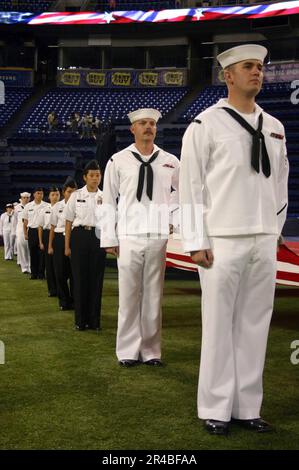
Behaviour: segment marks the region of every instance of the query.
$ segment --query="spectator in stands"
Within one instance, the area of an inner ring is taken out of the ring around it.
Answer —
[[[47,117],[48,123],[48,130],[51,131],[57,129],[58,123],[58,119],[56,113],[53,111],[51,111],[48,115],[48,119]]]
[[[81,121],[80,113],[79,112],[75,112],[74,114],[75,122],[76,120],[77,129],[77,131],[80,125]]]
[[[154,144],[157,130],[157,122],[161,115],[157,109],[139,109],[128,114],[135,143],[112,156],[108,163],[105,171],[103,197],[103,208],[106,215],[102,228],[101,246],[105,247],[107,252],[118,257],[119,283],[119,307],[116,354],[120,365],[126,367],[134,366],[142,362],[150,366],[161,366],[161,303],[164,277],[166,248],[170,227],[173,205],[177,196],[179,169],[179,160],[173,155],[166,152]]]
[[[52,211],[50,220],[51,224],[48,251],[49,256],[53,259],[57,286],[57,291],[59,302],[59,308],[63,311],[73,309],[73,280],[70,262],[70,258],[65,256],[65,211],[66,205],[71,195],[77,188],[76,182],[70,177],[68,177],[63,186],[62,192],[64,199],[55,205]]]
[[[78,132],[78,125],[80,121],[80,115],[78,120],[78,116],[75,115],[78,113],[73,113],[75,112],[71,113],[70,117],[66,124],[67,124],[67,126],[68,130],[74,133]]]
[[[71,113],[71,114],[68,121],[66,122],[67,130],[71,131],[72,132],[73,132],[74,120],[75,116],[74,118],[74,113]]]
[[[57,286],[54,268],[53,257],[48,254],[49,238],[50,231],[51,225],[50,220],[52,211],[55,206],[60,198],[60,193],[58,188],[54,186],[49,189],[49,194],[48,198],[51,205],[46,206],[40,211],[38,221],[38,228],[39,246],[40,250],[44,253],[45,261],[45,267],[46,277],[48,289],[48,297],[57,297]]]
[[[81,138],[86,138],[90,139],[91,138],[92,130],[93,115],[89,112],[85,112],[83,116],[81,122],[82,131]]]
[[[6,211],[1,215],[0,220],[0,235],[3,239],[4,249],[4,259],[7,260],[13,260],[13,247],[11,241],[11,236],[13,221],[13,204],[8,203],[10,204],[6,204]]]
[[[44,253],[39,249],[38,226],[38,222],[40,211],[44,208],[50,205],[42,200],[44,195],[43,188],[37,187],[33,194],[34,200],[25,206],[23,214],[23,222],[24,238],[28,241],[30,256],[31,275],[31,279],[45,279],[45,262]]]
[[[202,291],[202,326],[203,330],[198,395],[198,417],[204,420],[206,430],[212,434],[227,434],[231,418],[244,427],[259,432],[271,431],[271,426],[259,417],[262,400],[262,379],[268,332],[272,313],[276,274],[276,246],[286,217],[288,197],[287,193],[288,163],[286,155],[285,132],[282,124],[264,111],[255,103],[255,98],[261,89],[263,77],[263,63],[268,50],[261,45],[249,44],[231,48],[216,57],[224,70],[224,76],[228,90],[228,99],[223,99],[197,116],[184,135],[182,148],[180,189],[184,248],[198,265]]]
[[[84,330],[88,328],[96,331],[100,330],[101,308],[101,300],[105,266],[106,253],[104,249],[100,247],[100,240],[96,237],[97,214],[100,209],[102,202],[102,193],[98,188],[101,178],[101,172],[98,164],[94,159],[85,166],[83,176],[86,186],[73,193],[68,202],[65,211],[66,224],[65,225],[65,256],[71,256],[71,260],[74,288],[75,328],[80,331]]]

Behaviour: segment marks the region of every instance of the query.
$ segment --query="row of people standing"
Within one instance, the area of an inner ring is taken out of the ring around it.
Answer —
[[[271,431],[271,426],[259,417],[262,400],[262,378],[268,333],[274,299],[277,240],[286,217],[288,164],[286,153],[284,128],[281,123],[262,110],[254,101],[262,85],[263,63],[268,50],[258,45],[243,45],[226,51],[218,56],[228,88],[228,97],[199,115],[189,127],[183,139],[180,188],[184,249],[199,267],[202,291],[203,333],[198,398],[198,416],[204,421],[205,429],[212,434],[227,434],[231,418],[245,428],[260,432]],[[86,186],[72,194],[65,210],[65,255],[70,257],[74,277],[76,325],[82,331],[90,324],[98,328],[99,323],[93,323],[92,311],[99,312],[99,305],[93,296],[101,291],[93,276],[103,279],[98,265],[104,266],[104,250],[117,256],[119,272],[119,302],[117,344],[116,352],[121,366],[131,367],[141,363],[161,367],[161,304],[166,244],[177,195],[179,163],[176,157],[165,152],[154,144],[159,111],[151,109],[141,109],[128,114],[135,143],[111,157],[106,169],[103,197],[97,189],[101,175],[95,162],[85,169]],[[101,206],[100,235],[96,233],[96,206]]]
[[[4,245],[4,260],[13,260],[15,254],[17,257],[17,264],[20,266],[23,273],[30,273],[30,261],[28,243],[24,238],[22,214],[26,205],[30,199],[30,193],[26,192],[22,192],[20,195],[20,202],[12,204],[8,203],[6,206],[6,211],[1,215],[0,222],[0,236],[2,236]]]
[[[14,242],[13,227],[14,211],[13,204],[7,203],[5,208],[5,212],[2,213],[0,219],[0,235],[3,239],[4,249],[4,260],[13,260],[14,252]]]
[[[69,119],[65,122],[60,123],[56,111],[52,111],[47,115],[48,129],[50,132],[53,131],[58,130],[61,126],[74,133],[79,133],[81,138],[93,138],[96,140],[99,138],[103,131],[103,124],[97,115],[95,118],[89,111],[86,112],[81,116],[79,112],[75,112],[71,113]]]
[[[60,193],[57,187],[49,188],[49,203],[43,201],[43,188],[39,187],[34,190],[34,200],[27,204],[22,214],[24,239],[28,241],[31,269],[31,280],[43,279],[46,272],[49,297],[58,297],[59,306],[60,310],[75,310],[75,328],[79,330],[91,329],[100,330],[101,299],[105,265],[106,251],[100,247],[100,241],[96,234],[96,207],[102,203],[102,193],[98,188],[101,178],[101,174],[97,161],[91,161],[85,167],[83,177],[87,185],[77,191],[77,184],[72,178],[68,177],[62,189],[63,200],[60,201]],[[76,193],[68,205],[68,203],[73,192]]]

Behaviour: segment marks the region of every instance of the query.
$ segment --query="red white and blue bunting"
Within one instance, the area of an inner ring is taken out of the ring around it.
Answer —
[[[38,15],[28,12],[0,12],[0,23],[5,24],[26,23],[29,25],[36,25],[51,24],[56,25],[95,24],[105,24],[144,23],[194,22],[214,20],[241,19],[254,19],[277,16],[299,14],[299,1],[286,1],[272,4],[210,8],[177,9],[157,11],[124,11],[102,12],[46,12]]]

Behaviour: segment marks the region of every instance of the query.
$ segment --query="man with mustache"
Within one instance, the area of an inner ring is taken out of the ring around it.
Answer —
[[[198,416],[204,421],[205,429],[212,434],[227,434],[231,420],[248,429],[258,432],[271,431],[271,426],[259,416],[263,395],[262,379],[269,326],[272,314],[276,274],[276,247],[286,216],[288,198],[287,193],[288,163],[286,152],[284,127],[279,121],[262,110],[254,101],[261,88],[263,77],[263,63],[268,50],[264,47],[253,43],[232,48],[220,54],[217,58],[224,70],[224,76],[228,90],[228,99],[223,99],[197,116],[184,135],[182,148],[180,189],[184,248],[198,265],[202,292],[202,338],[200,370],[198,392]]]
[[[135,143],[112,156],[107,165],[104,180],[101,246],[108,252],[118,257],[119,283],[119,305],[116,353],[120,365],[126,367],[135,366],[141,362],[150,366],[161,366],[161,302],[164,279],[166,245],[169,233],[169,226],[173,224],[175,215],[178,211],[177,194],[179,171],[179,160],[173,155],[166,152],[154,144],[157,130],[157,122],[161,115],[159,111],[151,108],[137,110],[128,114]]]

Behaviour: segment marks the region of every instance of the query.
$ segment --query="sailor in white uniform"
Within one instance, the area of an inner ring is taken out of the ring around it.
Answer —
[[[131,124],[131,131],[135,139],[135,143],[113,155],[106,167],[104,180],[101,246],[105,247],[107,252],[117,255],[119,276],[119,306],[116,354],[120,365],[128,367],[137,365],[140,361],[148,365],[161,366],[161,301],[163,292],[166,246],[169,233],[169,227],[172,223],[171,212],[177,209],[177,195],[179,172],[179,160],[173,155],[166,152],[154,144],[157,128],[156,124],[161,115],[159,111],[154,109],[140,109],[128,114]]]
[[[38,221],[38,226],[39,248],[43,252],[45,259],[45,268],[48,291],[48,297],[53,297],[57,296],[57,290],[55,273],[54,268],[53,257],[48,254],[49,237],[51,225],[50,221],[52,210],[59,200],[60,198],[60,194],[59,189],[55,186],[51,187],[50,186],[48,198],[50,204],[42,209],[39,214]]]
[[[30,255],[31,275],[30,279],[44,279],[45,275],[45,266],[44,253],[40,250],[39,246],[38,231],[38,222],[40,211],[44,208],[49,206],[49,204],[43,201],[43,190],[40,186],[34,190],[33,197],[34,195],[34,200],[26,205],[24,209],[23,216],[23,221],[24,237],[28,242]]]
[[[276,254],[277,242],[286,218],[288,198],[287,194],[288,162],[286,155],[285,134],[284,127],[279,121],[262,110],[254,101],[262,86],[264,60],[268,49],[258,45],[241,45],[225,51],[217,57],[224,70],[224,75],[228,89],[228,99],[223,99],[197,116],[184,135],[182,149],[180,190],[182,221],[181,225],[185,251],[190,252],[193,260],[198,264],[202,293],[202,340],[198,395],[198,416],[205,421],[205,429],[212,434],[227,434],[231,418],[246,428],[261,432],[270,430],[271,426],[259,417],[263,398],[262,379],[269,326],[272,313],[276,273]]]
[[[3,238],[4,250],[4,259],[7,260],[13,260],[13,247],[11,242],[12,240],[11,235],[12,231],[13,219],[13,204],[8,203],[10,204],[6,204],[6,211],[1,215],[0,220],[0,234]]]
[[[24,236],[23,223],[23,212],[26,205],[30,200],[31,193],[25,192],[21,192],[20,195],[20,204],[17,205],[14,210],[15,213],[14,218],[15,229],[16,233],[17,249],[17,264],[21,267],[22,273],[26,274],[30,272],[30,257],[28,244],[28,240],[25,240]]]

